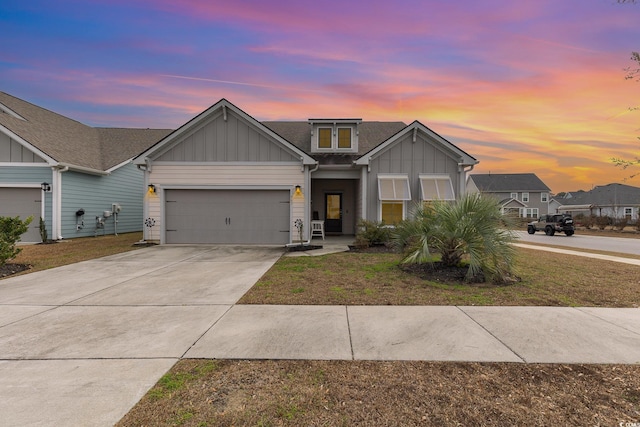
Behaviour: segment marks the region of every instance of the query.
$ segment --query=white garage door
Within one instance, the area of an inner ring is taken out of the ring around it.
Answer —
[[[286,190],[193,190],[165,190],[166,243],[203,243],[226,244],[289,244],[290,222],[290,193]]]
[[[23,220],[30,216],[34,217],[27,232],[21,236],[21,242],[41,242],[39,231],[39,220],[41,213],[41,201],[42,191],[38,188],[0,188],[0,216],[13,217],[19,216]]]

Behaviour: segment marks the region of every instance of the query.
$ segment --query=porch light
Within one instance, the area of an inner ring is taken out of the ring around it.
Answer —
[[[148,187],[148,193],[150,194],[154,194],[156,193],[156,189],[154,184],[149,184]]]
[[[51,187],[49,183],[45,182],[44,182],[42,183],[41,184],[41,190],[45,192],[49,192],[51,191]]]
[[[301,196],[302,196],[301,186],[300,185],[296,185],[295,188],[294,196],[298,197]]]

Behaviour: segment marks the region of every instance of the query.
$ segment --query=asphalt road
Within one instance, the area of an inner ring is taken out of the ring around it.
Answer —
[[[575,235],[569,237],[563,234],[558,233],[553,236],[547,236],[542,232],[538,232],[530,236],[525,230],[516,232],[520,243],[527,243],[544,244],[579,249],[588,249],[631,254],[636,255],[640,255],[640,239],[629,238],[607,237],[583,235],[577,230]]]

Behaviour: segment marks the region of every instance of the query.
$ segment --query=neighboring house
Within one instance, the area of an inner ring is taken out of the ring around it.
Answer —
[[[503,214],[510,214],[525,218],[536,218],[549,212],[550,190],[548,186],[533,173],[523,173],[519,174],[473,174],[468,177],[467,190],[471,193],[480,193],[494,197],[499,201]]]
[[[417,121],[409,125],[399,122],[367,122],[360,119],[311,119],[299,122],[260,122],[223,98],[133,160],[145,172],[145,184],[150,188],[144,204],[146,222],[145,239],[162,243],[220,243],[287,244],[299,240],[296,220],[302,220],[304,239],[308,239],[312,219],[323,221],[326,233],[355,234],[358,220],[362,218],[392,224],[406,217],[413,204],[432,199],[454,199],[465,192],[466,174],[478,161]]]
[[[565,197],[561,198],[554,198],[554,204],[557,204],[556,212],[563,213],[568,213],[572,215],[580,214],[598,216],[607,216],[616,219],[620,219],[625,218],[633,223],[638,220],[640,205],[640,188],[622,184],[613,183],[608,185],[598,186],[589,191],[581,191],[566,193]]]
[[[131,163],[132,157],[167,135],[170,130],[93,128],[0,91],[0,216],[34,217],[29,230],[20,238],[24,242],[40,242],[39,221],[41,216],[45,221],[49,239],[57,239],[142,230],[143,173]],[[105,211],[116,214],[105,218]]]

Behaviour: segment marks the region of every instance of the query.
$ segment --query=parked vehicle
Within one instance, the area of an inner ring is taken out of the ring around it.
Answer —
[[[543,215],[536,221],[530,222],[527,227],[528,234],[533,234],[537,231],[544,231],[547,236],[552,236],[557,232],[563,232],[568,236],[572,236],[575,231],[573,220],[571,216],[566,214],[552,214],[548,215]]]

